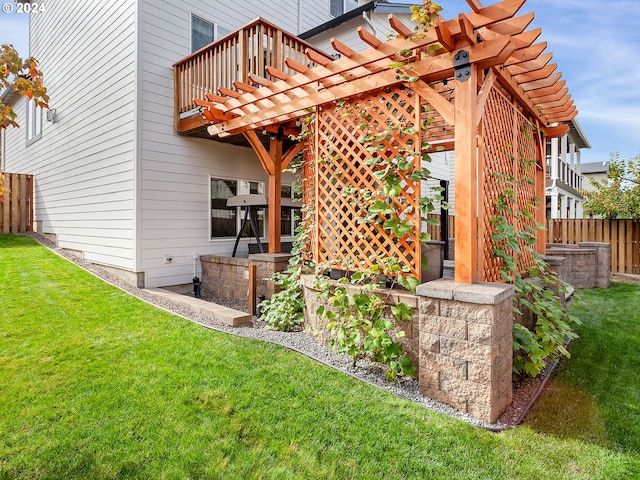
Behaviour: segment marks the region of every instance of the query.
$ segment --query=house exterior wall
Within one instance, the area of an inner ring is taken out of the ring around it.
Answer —
[[[608,167],[608,162],[607,166],[602,169],[604,170],[600,172],[587,173],[583,173],[583,187],[586,192],[591,192],[597,190],[594,186],[593,182],[601,182],[604,180],[608,179],[608,175],[607,171]]]
[[[51,99],[50,105],[57,110],[57,123],[43,121],[42,138],[26,146],[24,129],[8,131],[5,137],[6,171],[35,174],[35,216],[42,233],[55,235],[58,246],[82,252],[86,260],[144,274],[147,288],[187,282],[193,277],[194,255],[231,254],[233,239],[209,240],[210,177],[268,181],[252,149],[176,134],[173,129],[173,64],[191,52],[190,37],[191,13],[232,31],[260,16],[295,35],[330,20],[329,1],[280,0],[275,2],[247,1],[238,9],[236,3],[188,0],[179,3],[153,0],[119,0],[83,5],[49,1],[45,3],[46,15],[31,17],[31,53],[39,59]],[[382,39],[390,30],[384,14],[371,17]],[[353,38],[356,26],[344,25],[338,31]],[[26,102],[20,99],[14,107],[24,116]],[[243,255],[247,249],[244,240],[238,251]],[[292,183],[293,178],[284,176],[283,184]],[[174,259],[168,264],[164,261],[166,253]]]
[[[375,35],[381,40],[386,41],[388,35],[396,35],[389,24],[387,14],[365,12],[363,16],[359,16],[348,21],[334,28],[327,30],[312,37],[307,40],[317,47],[331,54],[336,53],[331,46],[331,39],[335,37],[352,49],[356,51],[360,51],[371,47],[361,40],[357,32],[357,27],[362,27]],[[399,14],[398,17],[407,25],[412,25],[411,14]]]
[[[313,4],[295,0],[272,2],[246,1],[240,9],[235,3],[193,0],[176,3],[140,0],[139,61],[139,116],[138,130],[139,146],[139,232],[138,248],[140,252],[137,270],[145,272],[145,286],[152,287],[190,282],[194,272],[194,255],[231,255],[234,239],[209,239],[210,210],[209,189],[210,177],[269,182],[252,149],[199,138],[178,135],[173,129],[173,63],[190,54],[190,21],[193,14],[233,32],[259,16],[294,34],[330,19],[328,0]],[[247,240],[242,240],[238,252],[239,256],[247,254]],[[290,184],[294,178],[285,174],[282,184]],[[174,260],[168,265],[164,262],[165,254],[170,254]],[[196,273],[201,274],[199,261],[196,266]]]
[[[42,233],[55,235],[59,246],[84,252],[84,259],[125,269],[132,270],[135,262],[134,239],[135,176],[134,172],[135,142],[133,124],[135,117],[135,31],[136,5],[132,0],[115,0],[108,2],[91,2],[80,5],[74,2],[56,2],[44,0],[45,14],[31,14],[30,53],[39,60],[50,98],[50,106],[58,111],[55,124],[42,119],[42,137],[26,146],[26,101],[20,98],[14,106],[21,129],[7,129],[5,140],[5,171],[35,174],[35,219]]]

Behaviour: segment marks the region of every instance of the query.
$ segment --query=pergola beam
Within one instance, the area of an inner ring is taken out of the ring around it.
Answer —
[[[211,135],[240,133],[244,130],[251,128],[251,125],[276,118],[285,115],[293,119],[295,115],[302,116],[305,109],[351,96],[404,82],[401,76],[417,76],[426,82],[450,77],[453,73],[453,53],[446,53],[435,57],[430,57],[407,65],[401,75],[392,70],[383,71],[333,87],[320,90],[313,94],[271,108],[267,108],[256,112],[251,112],[227,122],[223,122],[210,126],[208,130]],[[488,41],[469,47],[471,59],[482,68],[488,68],[499,61],[499,56],[504,52],[509,53],[514,49],[507,37]]]

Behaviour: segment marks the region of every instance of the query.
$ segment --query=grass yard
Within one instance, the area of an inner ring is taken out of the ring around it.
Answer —
[[[551,417],[539,409],[529,426],[495,435],[404,401],[285,349],[211,331],[146,304],[106,284],[25,237],[0,235],[0,479],[215,478],[388,479],[405,478],[454,479],[631,478],[640,476],[638,409],[640,379],[632,370],[638,361],[637,313],[640,309],[640,287],[615,286],[627,295],[630,311],[621,319],[606,300],[607,291],[589,305],[590,292],[585,292],[584,307],[578,312],[585,322],[583,337],[573,347],[574,354],[557,381],[590,400],[588,413],[598,412],[593,434],[585,435],[557,419],[544,426],[540,421]],[[627,370],[621,379],[613,362],[621,362]],[[596,370],[601,361],[609,366]]]
[[[528,420],[528,424],[536,430],[553,434],[561,438],[576,438],[640,456],[640,284],[613,282],[611,289],[594,289],[579,292],[580,299],[573,307],[573,312],[584,322],[578,331],[580,337],[571,348],[572,359],[562,363],[558,373],[551,381],[551,387],[544,392]]]

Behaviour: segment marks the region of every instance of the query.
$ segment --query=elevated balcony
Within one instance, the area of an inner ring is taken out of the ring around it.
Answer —
[[[221,88],[230,90],[235,88],[234,81],[251,84],[250,73],[274,81],[279,79],[270,76],[267,71],[267,66],[271,66],[280,71],[292,75],[298,73],[289,69],[285,62],[285,58],[290,58],[299,63],[313,67],[304,51],[308,48],[332,60],[328,54],[318,50],[310,44],[259,17],[247,25],[219,40],[206,46],[174,64],[174,99],[175,105],[174,122],[175,130],[182,134],[209,137],[206,128],[208,123],[193,100],[195,98],[204,99],[207,93],[219,94]]]

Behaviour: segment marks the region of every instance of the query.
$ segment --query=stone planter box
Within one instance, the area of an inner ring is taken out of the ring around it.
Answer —
[[[514,290],[512,285],[481,283],[471,285],[459,284],[447,279],[441,279],[419,285],[416,295],[401,290],[395,291],[379,290],[390,306],[401,301],[415,308],[413,322],[398,322],[397,328],[405,331],[406,337],[400,340],[404,350],[416,366],[420,390],[424,395],[491,423],[495,422],[512,400],[511,368],[512,364],[512,301]],[[312,276],[304,276],[302,280],[305,300],[305,329],[321,342],[328,344],[327,321],[316,314],[318,306],[325,304],[314,288]],[[354,294],[360,289],[356,286],[351,286]]]
[[[291,254],[252,254],[247,258],[230,257],[210,255],[202,255],[200,258],[202,266],[202,294],[232,301],[248,303],[249,275],[249,264],[256,264],[257,268],[256,295],[264,295],[268,300],[277,291],[277,287],[269,280],[274,272],[283,272],[287,267]]]

